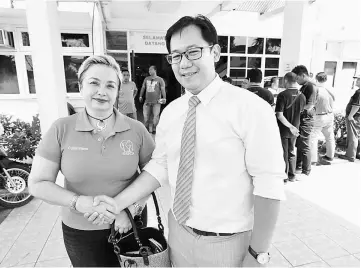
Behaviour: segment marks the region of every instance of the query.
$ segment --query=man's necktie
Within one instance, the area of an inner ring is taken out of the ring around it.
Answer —
[[[191,198],[192,190],[193,174],[194,160],[195,156],[196,134],[196,108],[200,101],[197,96],[192,96],[189,101],[189,107],[187,117],[185,121],[182,134],[180,159],[177,178],[175,198],[173,208],[174,213],[177,220],[179,224],[185,224],[189,217]]]

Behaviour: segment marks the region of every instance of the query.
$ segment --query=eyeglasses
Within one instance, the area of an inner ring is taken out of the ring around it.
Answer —
[[[181,62],[183,55],[189,60],[196,60],[201,58],[202,56],[202,52],[204,48],[209,48],[214,46],[212,45],[208,46],[200,47],[195,47],[191,48],[186,51],[182,53],[177,53],[177,52],[166,55],[166,58],[169,64],[177,64]]]

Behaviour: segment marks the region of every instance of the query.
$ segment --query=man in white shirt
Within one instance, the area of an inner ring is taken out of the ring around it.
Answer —
[[[220,58],[220,50],[216,29],[206,17],[200,15],[196,17],[183,17],[170,28],[166,35],[167,48],[170,53],[167,58],[179,83],[186,89],[186,93],[171,103],[164,109],[157,128],[156,145],[151,161],[147,164],[140,176],[127,188],[112,200],[105,196],[95,197],[95,205],[101,201],[111,203],[115,201],[119,211],[146,196],[159,187],[169,182],[173,204],[169,214],[169,235],[170,255],[173,266],[217,266],[221,267],[230,266],[262,266],[270,260],[268,252],[279,212],[280,201],[285,199],[283,180],[286,179],[282,147],[276,119],[272,107],[253,93],[222,81],[215,71],[215,64]],[[221,106],[223,113],[218,113]]]

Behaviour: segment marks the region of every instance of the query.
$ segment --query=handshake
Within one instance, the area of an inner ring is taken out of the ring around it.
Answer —
[[[95,225],[111,224],[115,220],[115,230],[124,233],[131,229],[131,224],[127,215],[124,211],[120,211],[119,207],[114,199],[110,197],[103,195],[93,197],[91,196],[79,196],[79,197],[76,203],[76,210],[84,215],[84,217],[90,222]]]

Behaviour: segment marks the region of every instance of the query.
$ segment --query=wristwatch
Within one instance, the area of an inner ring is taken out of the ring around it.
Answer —
[[[69,206],[71,210],[76,211],[77,211],[76,206],[77,201],[79,197],[79,195],[75,194],[73,197]]]
[[[135,215],[133,216],[138,216],[142,213],[143,207],[137,203],[134,203],[133,205],[135,209]]]
[[[251,246],[249,246],[248,250],[251,255],[256,259],[258,263],[262,265],[267,264],[270,260],[270,254],[268,253],[257,253],[257,252],[253,250]]]

